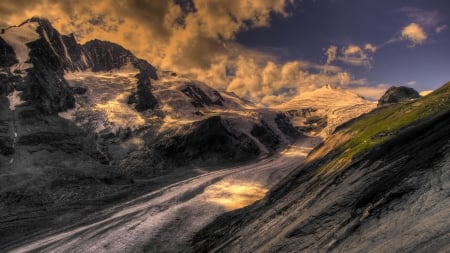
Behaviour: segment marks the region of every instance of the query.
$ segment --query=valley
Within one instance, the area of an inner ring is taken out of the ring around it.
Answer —
[[[265,193],[304,161],[308,153],[320,142],[320,138],[307,137],[300,140],[288,148],[275,155],[247,165],[238,166],[207,173],[167,186],[134,199],[114,206],[102,211],[90,214],[87,220],[82,219],[68,226],[53,228],[51,233],[38,234],[26,240],[19,240],[10,242],[5,245],[7,251],[14,252],[42,251],[49,252],[129,252],[139,251],[162,252],[182,252],[190,249],[190,241],[194,234],[223,213],[244,207],[264,197]]]

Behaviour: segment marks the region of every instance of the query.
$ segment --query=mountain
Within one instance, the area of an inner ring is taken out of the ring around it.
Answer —
[[[378,106],[383,106],[395,103],[404,102],[411,100],[416,99],[420,97],[420,94],[415,90],[413,88],[402,86],[396,87],[398,86],[393,86],[388,89],[383,96],[379,99],[378,104]]]
[[[323,138],[333,132],[336,127],[349,120],[359,116],[372,110],[377,106],[375,104],[352,92],[343,89],[339,87],[334,87],[330,85],[326,85],[321,88],[311,91],[301,93],[289,101],[275,107],[273,109],[285,112],[286,116],[290,118],[295,126],[304,132],[320,132]]]
[[[48,20],[41,18],[32,18],[19,25],[7,28],[0,35],[0,82],[0,185],[1,213],[6,213],[5,217],[22,217],[32,213],[45,213],[42,208],[55,210],[64,209],[75,203],[91,203],[85,208],[102,208],[106,198],[119,199],[130,197],[166,184],[205,172],[196,168],[200,165],[208,165],[212,170],[220,166],[245,162],[268,156],[297,140],[301,135],[291,124],[289,119],[281,117],[278,111],[259,109],[249,102],[231,93],[218,91],[205,84],[170,71],[158,70],[146,61],[138,58],[121,46],[107,41],[93,40],[80,45],[73,35],[63,35],[53,28]],[[37,219],[36,223],[22,224],[30,233],[47,223]],[[15,235],[9,229],[2,229],[0,233],[4,240]],[[16,230],[18,234],[26,231]]]
[[[369,252],[435,252],[446,251],[450,245],[450,202],[448,196],[449,191],[450,147],[450,82],[426,96],[413,100],[380,108],[342,125],[308,156],[306,161],[269,192],[264,199],[249,207],[225,214],[196,234],[193,252]]]
[[[259,197],[244,196],[242,203],[247,204],[256,200],[299,164],[303,162],[306,155],[314,146],[346,128],[346,121],[367,113],[375,108],[374,104],[348,91],[327,86],[315,91],[302,93],[291,101],[274,108],[260,108],[233,93],[220,91],[180,73],[158,69],[121,46],[107,41],[93,40],[80,45],[73,35],[61,35],[45,18],[31,18],[20,25],[7,28],[0,37],[0,89],[0,249],[21,246],[37,238],[44,238],[55,230],[78,229],[86,224],[95,225],[96,221],[116,217],[114,211],[135,212],[133,203],[139,203],[148,196],[151,200],[142,215],[168,214],[174,218],[173,212],[189,201],[206,216],[191,217],[195,226],[186,228],[192,233],[226,210],[214,203],[204,203],[215,186],[218,192],[229,189],[240,191],[250,188],[257,192]],[[171,230],[182,218],[163,220]],[[233,181],[244,181],[250,177],[261,181],[242,185]],[[188,219],[191,212],[183,207],[179,214]],[[101,236],[110,231],[101,226],[107,223],[98,223]],[[94,236],[89,243],[98,244]],[[127,214],[122,219],[133,218]],[[327,141],[320,147],[328,147]]]

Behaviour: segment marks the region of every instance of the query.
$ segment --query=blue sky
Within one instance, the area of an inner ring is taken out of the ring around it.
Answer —
[[[379,48],[371,56],[370,66],[353,66],[337,61],[335,64],[349,70],[357,78],[366,78],[369,85],[376,85],[382,83],[393,85],[408,85],[419,90],[434,89],[450,80],[450,33],[449,26],[450,2],[443,0],[402,1],[394,0],[363,1],[359,0],[327,0],[321,1],[305,0],[296,3],[291,9],[291,15],[287,18],[277,15],[273,15],[270,27],[258,28],[237,34],[237,42],[252,48],[271,51],[279,56],[279,61],[285,61],[301,59],[322,64],[326,62],[324,51],[332,45],[342,48],[352,44],[360,46],[369,43]],[[412,23],[416,23],[422,28],[428,38],[421,44],[414,45],[407,39],[400,39],[402,29]],[[387,43],[391,40],[399,40],[394,42]]]

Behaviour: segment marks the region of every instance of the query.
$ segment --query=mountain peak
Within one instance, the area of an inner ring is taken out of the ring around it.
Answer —
[[[21,26],[28,23],[38,23],[40,25],[51,26],[51,22],[46,18],[37,16],[34,16],[30,18],[21,23],[19,26]]]
[[[391,104],[399,103],[409,101],[420,97],[420,94],[414,89],[409,87],[403,86],[391,86],[380,99],[378,102],[378,106],[383,106]]]

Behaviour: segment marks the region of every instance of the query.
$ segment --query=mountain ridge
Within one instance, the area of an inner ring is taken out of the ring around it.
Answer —
[[[417,100],[378,109],[346,124],[310,153],[305,164],[295,170],[269,192],[265,199],[249,207],[222,216],[198,233],[194,240],[193,252],[219,251],[224,252],[292,252],[299,249],[303,251],[336,252],[358,252],[372,250],[377,252],[394,251],[437,251],[448,248],[449,236],[448,223],[450,203],[445,195],[449,188],[448,174],[450,163],[449,146],[450,82],[428,96]],[[380,119],[393,134],[385,134],[385,130],[378,128],[370,122]],[[364,139],[375,141],[373,145],[364,145]],[[357,136],[342,138],[349,131]],[[389,118],[384,116],[393,111],[397,114]],[[347,161],[348,152],[352,154]],[[358,135],[364,136],[362,141]],[[397,124],[396,119],[402,122]]]

